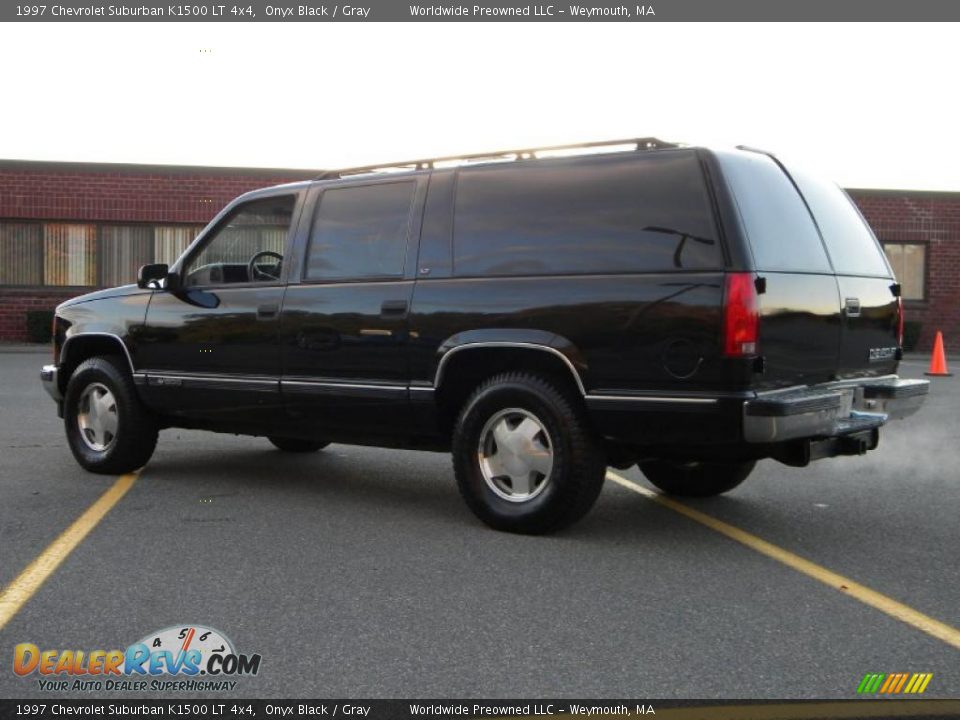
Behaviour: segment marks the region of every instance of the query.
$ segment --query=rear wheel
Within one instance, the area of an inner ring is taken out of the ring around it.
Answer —
[[[306,453],[319,451],[330,444],[327,442],[314,441],[292,438],[286,438],[273,436],[269,436],[268,439],[273,445],[284,452],[301,453]]]
[[[602,487],[606,466],[603,454],[587,424],[582,410],[554,384],[540,377],[524,373],[503,373],[485,382],[466,403],[457,421],[453,441],[453,462],[459,489],[470,509],[484,522],[495,529],[530,534],[551,532],[571,524],[587,513],[596,500]]]
[[[711,462],[659,460],[640,462],[639,467],[650,482],[667,494],[688,497],[706,497],[718,495],[729,491],[740,485],[749,475],[755,467],[756,461],[732,462]]]
[[[95,357],[82,362],[70,377],[64,401],[64,423],[69,446],[79,464],[87,470],[98,473],[115,474],[130,472],[144,466],[153,454],[158,438],[157,424],[137,396],[131,376],[120,360],[110,357]]]

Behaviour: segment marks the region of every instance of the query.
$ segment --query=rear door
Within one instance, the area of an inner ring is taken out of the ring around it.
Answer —
[[[780,387],[829,381],[834,378],[840,363],[841,327],[842,323],[840,289],[816,225],[802,198],[788,176],[774,159],[759,152],[716,152],[723,174],[733,198],[742,232],[753,256],[753,268],[764,281],[765,289],[760,297],[759,351],[764,360],[764,372],[756,377],[758,387]]]
[[[288,286],[280,320],[284,367],[282,390],[288,412],[312,433],[340,437],[394,434],[408,423],[408,313],[414,282],[413,266],[426,186],[426,175],[346,181],[315,189],[309,208],[310,226],[301,268]]]
[[[843,377],[894,373],[897,364],[899,303],[895,290],[893,275],[885,256],[869,227],[847,194],[837,186],[791,166],[789,171],[811,209],[828,250],[838,280],[842,310],[841,337],[838,374]]]

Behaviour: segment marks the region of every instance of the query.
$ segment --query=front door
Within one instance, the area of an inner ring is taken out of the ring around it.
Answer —
[[[284,260],[289,251],[291,230],[299,204],[298,193],[267,194],[237,205],[220,220],[175,268],[179,276],[178,288],[155,292],[137,348],[149,403],[173,415],[204,418],[232,427],[260,425],[283,414],[279,386],[281,363],[279,340],[279,318],[284,292]]]
[[[413,267],[426,181],[422,176],[399,180],[384,178],[360,180],[318,189],[312,201],[310,231],[299,277],[290,279],[281,317],[281,333],[284,358],[282,389],[290,416],[307,427],[311,435],[323,434],[346,439],[395,433],[408,425],[408,311],[413,289]]]

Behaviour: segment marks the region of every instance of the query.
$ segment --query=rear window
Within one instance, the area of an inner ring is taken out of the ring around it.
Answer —
[[[848,195],[834,183],[822,180],[790,166],[789,171],[811,209],[819,227],[835,270],[839,274],[845,274],[890,277],[890,272],[881,249],[869,227]]]
[[[640,156],[520,162],[507,166],[461,169],[455,203],[454,248],[455,275],[463,276],[494,276],[692,270],[721,268],[724,262],[699,161],[691,151]]]
[[[790,179],[772,159],[759,153],[732,153],[716,153],[721,162],[723,173],[736,201],[753,254],[757,270],[799,272],[831,273],[831,267],[816,226],[805,204]]]

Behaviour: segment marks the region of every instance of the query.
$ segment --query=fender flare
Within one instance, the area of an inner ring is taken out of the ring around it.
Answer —
[[[575,345],[566,338],[539,330],[525,330],[510,329],[498,331],[470,331],[452,336],[442,343],[437,349],[438,359],[433,380],[433,388],[438,389],[441,385],[445,369],[451,358],[459,352],[472,349],[491,348],[514,348],[534,350],[549,353],[560,359],[569,370],[582,396],[587,396],[583,375],[587,367]]]

